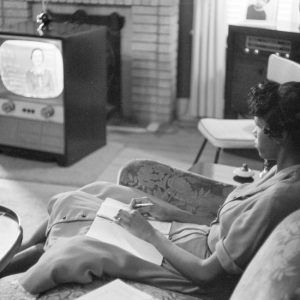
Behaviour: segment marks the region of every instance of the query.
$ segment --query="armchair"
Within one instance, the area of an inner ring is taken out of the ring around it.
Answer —
[[[134,160],[126,165],[119,171],[118,178],[118,184],[137,188],[187,210],[200,213],[206,212],[205,214],[210,215],[206,222],[209,223],[216,215],[217,209],[234,187],[228,184],[220,183],[197,174],[190,172],[179,170],[155,161],[147,160]],[[78,284],[64,284],[41,295],[39,299],[74,299],[110,281],[110,278],[100,278],[89,284],[84,285]],[[19,286],[17,280],[23,274],[17,274],[0,279],[1,300],[28,299],[34,299]],[[186,300],[203,299],[211,299],[206,297],[198,298],[192,296],[164,290],[152,286],[130,281],[126,282],[152,295],[157,299],[182,299]],[[228,288],[227,299],[230,292]]]
[[[230,298],[233,289],[231,285],[224,284],[220,293],[211,297],[203,295],[187,295],[165,290],[152,286],[136,282],[124,280],[129,284],[151,295],[156,299],[170,300],[174,299],[185,300],[197,300],[254,299],[258,300],[271,299],[275,300],[284,299],[291,300],[298,296],[300,283],[299,247],[300,209],[286,218],[274,231],[251,262],[234,290],[233,294]],[[214,218],[218,207],[232,190],[233,186],[218,182],[193,173],[176,169],[160,163],[148,160],[134,160],[121,169],[118,176],[118,184],[134,187],[161,198],[183,209],[200,213],[204,211],[209,213],[208,223]],[[40,295],[38,299],[68,299],[75,299],[80,296],[111,281],[110,277],[96,279],[91,283],[85,285],[79,284],[63,284]],[[1,300],[37,299],[36,298],[24,291],[16,280],[23,274],[17,274],[0,279]],[[290,251],[285,251],[287,244]],[[267,265],[267,271],[263,268]]]

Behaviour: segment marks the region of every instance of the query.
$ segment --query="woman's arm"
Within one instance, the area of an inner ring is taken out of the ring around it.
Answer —
[[[163,236],[160,232],[153,228],[149,222],[136,210],[128,211],[120,210],[117,216],[118,223],[136,236],[154,245],[159,252],[181,273],[192,281],[198,284],[210,281],[222,274],[224,271],[215,254],[204,260],[199,258],[179,247]]]
[[[196,284],[200,284],[205,282],[209,282],[216,278],[220,275],[225,272],[220,263],[215,253],[206,259],[201,259],[174,244],[159,232],[156,230],[154,230],[153,234],[149,237],[147,241],[154,245],[161,254],[181,273],[187,278],[196,283]]]
[[[163,221],[168,221],[172,222],[173,221],[185,223],[204,224],[209,224],[211,221],[211,216],[205,212],[194,214],[188,211],[179,208],[167,202],[153,196],[146,196],[148,197],[136,198],[134,200],[134,204],[141,203],[152,203],[155,205],[148,207],[138,209],[141,214],[146,213],[158,220]]]

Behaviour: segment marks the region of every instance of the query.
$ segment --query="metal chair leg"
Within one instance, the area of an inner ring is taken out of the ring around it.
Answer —
[[[214,163],[218,163],[220,153],[221,149],[222,148],[217,148],[215,156]]]
[[[193,163],[194,166],[198,161],[204,149],[207,142],[207,138],[206,140],[205,138],[201,146],[195,159]]]

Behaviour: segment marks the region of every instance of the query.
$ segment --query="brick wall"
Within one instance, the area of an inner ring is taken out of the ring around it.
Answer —
[[[31,11],[27,2],[23,0],[0,0],[0,9],[1,13],[0,18],[0,22],[1,26],[23,21],[31,18]]]
[[[48,0],[48,8],[51,9],[61,5],[70,7],[74,11],[79,8],[91,8],[108,7],[117,12],[121,9],[125,8],[130,10],[131,21],[124,24],[130,23],[130,29],[131,35],[125,38],[130,39],[130,69],[122,76],[129,76],[130,87],[126,86],[126,80],[122,89],[127,89],[127,94],[123,98],[130,97],[130,100],[122,99],[131,105],[125,110],[124,114],[143,122],[159,121],[160,122],[167,122],[173,119],[176,106],[177,49],[178,39],[178,14],[179,0]],[[3,12],[1,9],[1,24],[8,24],[33,18],[36,16],[31,9],[33,5],[41,5],[41,0],[33,0],[29,1],[19,0],[2,0]]]

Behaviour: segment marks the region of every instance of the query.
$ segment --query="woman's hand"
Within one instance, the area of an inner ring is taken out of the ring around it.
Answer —
[[[174,221],[181,210],[175,206],[172,205],[164,201],[162,201],[153,197],[150,197],[152,198],[146,196],[146,197],[137,198],[133,198],[131,204],[129,205],[133,208],[137,207],[136,209],[143,215],[147,215],[161,221]],[[146,203],[153,204],[153,205],[138,208],[138,204],[148,204]]]
[[[155,230],[151,225],[146,219],[144,216],[142,216],[138,210],[133,209],[131,210],[120,210],[116,216],[115,218],[117,223],[139,238],[149,242],[151,243],[152,238],[155,234]]]

